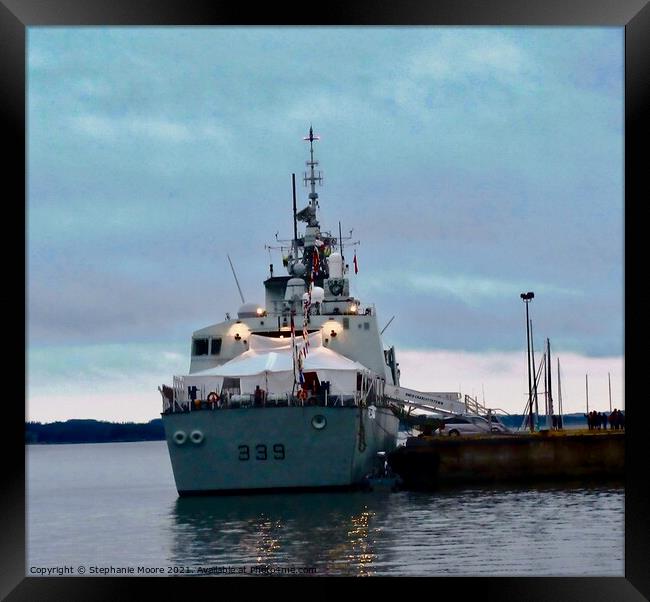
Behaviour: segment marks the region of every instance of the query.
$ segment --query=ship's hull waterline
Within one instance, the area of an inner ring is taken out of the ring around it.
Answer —
[[[264,492],[283,490],[344,489],[362,485],[365,476],[378,464],[378,451],[391,452],[395,447],[399,421],[388,408],[329,407],[317,406],[247,408],[163,414],[162,417],[177,490],[180,496]]]

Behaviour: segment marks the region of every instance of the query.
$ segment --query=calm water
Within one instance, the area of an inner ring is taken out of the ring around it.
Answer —
[[[395,492],[271,495],[178,499],[165,442],[28,446],[27,451],[27,520],[28,534],[27,573],[31,567],[72,567],[75,575],[81,565],[89,575],[91,568],[130,567],[162,568],[164,572],[202,569],[213,574],[248,571],[253,567],[267,567],[274,573],[309,570],[317,575],[463,576],[467,575],[624,576],[624,490],[618,487],[471,488],[437,493]]]

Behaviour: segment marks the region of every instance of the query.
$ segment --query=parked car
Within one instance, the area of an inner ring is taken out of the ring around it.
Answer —
[[[499,422],[492,421],[492,427],[487,419],[479,416],[459,415],[443,419],[443,425],[435,432],[438,434],[452,436],[481,434],[503,432],[510,432],[507,428]]]
[[[491,414],[492,430],[494,432],[499,432],[512,433],[511,429],[504,425],[502,421],[500,420],[499,416],[495,414]],[[487,421],[488,415],[483,416]]]

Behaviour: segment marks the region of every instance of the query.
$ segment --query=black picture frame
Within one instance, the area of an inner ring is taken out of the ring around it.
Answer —
[[[648,114],[650,87],[650,7],[647,0],[411,0],[394,3],[338,1],[300,7],[296,5],[219,3],[200,0],[191,3],[174,0],[0,0],[0,101],[5,165],[2,181],[11,195],[4,207],[17,207],[16,218],[6,221],[5,241],[14,233],[26,235],[25,195],[26,143],[25,136],[26,28],[35,26],[80,25],[422,25],[625,26],[625,257],[628,270],[641,248],[632,244],[640,239],[643,216],[637,215],[648,195],[642,146],[649,139]],[[486,599],[535,601],[540,600],[641,600],[650,598],[650,527],[648,519],[647,436],[643,436],[645,400],[636,387],[639,371],[625,364],[626,411],[625,578],[445,578],[417,580],[416,586],[424,584],[428,595],[438,597],[473,595]],[[3,399],[4,437],[11,451],[5,456],[0,515],[0,596],[8,600],[72,600],[123,599],[156,594],[153,590],[164,586],[165,597],[201,595],[200,589],[209,588],[213,595],[223,594],[222,585],[233,581],[126,578],[25,578],[25,502],[24,407],[17,398]],[[641,329],[626,327],[637,322],[640,295],[630,295],[632,278],[627,277],[625,289],[625,350],[640,353]],[[14,355],[10,375],[26,370],[25,355]],[[341,585],[341,579],[318,581],[318,593],[325,594],[331,585]],[[314,581],[297,579],[279,581],[282,589],[296,583],[314,588]],[[18,315],[22,315],[26,341],[26,298],[16,302]],[[244,595],[244,590],[260,580],[238,580],[238,596]],[[360,582],[346,578],[344,587],[358,587]],[[26,264],[18,262],[23,268],[23,283],[26,296]],[[10,258],[16,253],[14,244],[4,252]],[[13,286],[5,290],[17,298]]]

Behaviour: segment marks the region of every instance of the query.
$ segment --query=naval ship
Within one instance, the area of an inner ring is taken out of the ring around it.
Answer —
[[[340,233],[320,229],[317,186],[322,186],[323,176],[314,157],[314,142],[320,139],[309,129],[309,158],[303,180],[309,190],[307,207],[297,211],[295,174],[293,178],[293,237],[281,248],[286,275],[274,276],[272,263],[269,276],[264,282],[264,305],[243,302],[235,316],[192,333],[190,373],[173,377],[173,385],[158,387],[163,399],[162,419],[178,495],[269,492],[276,490],[346,489],[360,486],[384,456],[395,448],[399,424],[395,407],[409,399],[454,409],[454,401],[400,387],[400,374],[394,347],[383,348],[375,307],[356,298],[350,291],[350,272],[357,272],[357,261],[346,263],[345,250],[354,244]],[[299,233],[298,224],[304,224],[304,232]],[[237,289],[239,284],[231,262]]]

